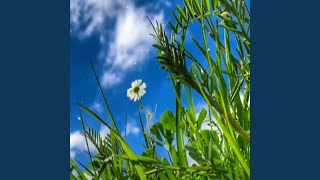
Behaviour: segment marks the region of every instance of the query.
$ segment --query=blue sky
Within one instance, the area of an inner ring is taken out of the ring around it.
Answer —
[[[140,79],[147,84],[146,93],[142,99],[144,105],[147,110],[154,112],[156,105],[157,107],[155,117],[151,121],[158,121],[161,113],[168,109],[174,109],[174,94],[169,80],[167,80],[168,73],[160,69],[160,65],[156,61],[156,51],[152,46],[154,41],[150,35],[153,31],[146,17],[150,17],[154,21],[158,21],[166,25],[169,20],[174,21],[171,12],[175,9],[174,5],[179,3],[182,7],[180,0],[176,1],[163,1],[159,0],[149,1],[143,1],[139,0],[133,1],[120,0],[116,1],[94,0],[70,0],[70,118],[70,156],[81,161],[88,161],[87,156],[83,153],[85,149],[85,143],[81,131],[81,124],[78,119],[79,113],[79,109],[75,103],[80,102],[93,110],[109,122],[94,76],[89,64],[89,59],[91,59],[96,69],[109,105],[120,131],[124,131],[125,121],[125,114],[128,113],[128,124],[127,128],[130,132],[127,138],[129,144],[136,153],[140,153],[143,148],[143,140],[136,111],[135,103],[126,97],[126,91],[130,86],[131,82],[137,79]],[[187,33],[188,40],[186,46],[192,48],[191,36],[201,42],[202,40],[199,25],[195,23]],[[84,113],[84,119],[90,126],[100,131],[101,135],[105,135],[109,131]],[[195,96],[196,109],[200,109],[204,104],[201,99]],[[188,49],[196,57],[202,57],[200,53],[197,49]],[[212,41],[208,41],[212,52],[214,52],[214,45]]]

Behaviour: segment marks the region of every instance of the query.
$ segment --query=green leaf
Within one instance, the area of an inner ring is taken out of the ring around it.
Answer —
[[[189,151],[189,156],[198,163],[201,164],[206,162],[204,159],[198,152],[194,151]]]
[[[187,144],[185,147],[187,151],[188,150],[190,157],[194,160],[199,164],[205,163],[206,162],[205,160],[195,147],[194,148],[191,144]]]
[[[210,136],[210,132],[212,131],[206,130],[202,130],[200,133],[203,140],[206,144],[208,144]]]
[[[172,170],[170,170],[165,167],[164,168],[164,169],[166,173],[170,180],[176,180],[176,177],[173,175]]]
[[[98,174],[97,178],[98,180],[106,168],[109,162],[105,161],[104,161],[100,169]]]
[[[170,110],[166,110],[161,116],[160,120],[164,128],[168,130],[174,131],[176,127],[175,120],[175,118],[173,114]]]
[[[207,151],[208,156],[207,154],[209,160],[210,158],[211,160],[212,154],[212,142],[213,144],[212,140],[213,142],[212,138],[210,138],[208,148],[208,153]]]
[[[178,33],[176,28],[174,24],[173,23],[169,21],[168,23],[174,32],[175,33],[177,34]]]
[[[159,50],[164,51],[165,49],[161,46],[157,44],[155,44],[151,45]]]
[[[242,85],[244,81],[244,79],[240,80],[242,81],[237,80],[236,84],[233,91],[230,99],[230,103],[232,103],[234,99],[239,92]]]
[[[206,117],[206,109],[204,108],[202,108],[198,117],[197,124],[198,122],[198,128],[200,128],[202,124]]]
[[[86,166],[81,163],[82,162],[77,161],[77,163],[79,163],[84,169],[84,173],[88,172],[91,176],[95,176],[94,175]]]
[[[155,135],[158,140],[162,141],[162,139],[160,133],[161,132],[164,130],[161,131],[160,129],[160,125],[161,126],[163,125],[159,122],[156,122],[155,125],[154,123],[150,129],[150,132],[154,135]]]
[[[176,151],[174,148],[171,148],[171,152],[170,153],[172,157],[173,162],[173,166],[174,164],[176,166],[178,162],[178,159]]]
[[[210,4],[209,0],[205,0],[206,2],[206,7],[208,12],[210,12]]]
[[[164,173],[160,172],[159,174],[160,180],[167,180],[168,178]]]
[[[84,175],[82,171],[78,168],[74,161],[70,158],[70,163],[71,167],[73,167],[76,171],[80,177],[81,179],[82,180],[87,180],[86,176]]]
[[[176,5],[176,7],[182,16],[186,23],[187,22],[188,22],[186,15],[183,9],[178,5]]]
[[[176,20],[179,24],[182,24],[181,18],[174,12],[172,12]]]
[[[188,14],[192,17],[190,18],[193,18],[193,13],[194,15],[193,9],[190,4],[189,0],[183,0],[185,5],[186,5],[187,8],[189,12]]]

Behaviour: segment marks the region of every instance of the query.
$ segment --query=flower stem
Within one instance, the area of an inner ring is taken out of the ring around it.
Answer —
[[[147,148],[149,148],[149,144],[147,139],[145,130],[143,125],[142,120],[140,113],[138,102],[136,105],[139,117],[140,124],[142,129],[145,142]]]

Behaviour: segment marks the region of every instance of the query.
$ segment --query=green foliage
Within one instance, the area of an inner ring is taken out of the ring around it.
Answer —
[[[250,13],[244,0],[183,0],[184,6],[177,6],[173,14],[175,22],[168,22],[171,33],[163,29],[163,25],[158,23],[153,24],[155,44],[153,45],[158,51],[157,60],[163,70],[167,71],[175,94],[175,112],[168,110],[162,113],[160,120],[152,125],[149,130],[144,128],[140,109],[148,122],[150,114],[145,113],[141,102],[137,106],[139,119],[145,142],[145,151],[140,155],[134,154],[125,140],[121,137],[93,67],[98,86],[105,104],[111,126],[103,119],[82,104],[78,106],[98,121],[110,129],[110,134],[103,139],[94,129],[86,126],[82,117],[83,130],[87,141],[91,141],[98,151],[96,155],[92,156],[87,145],[90,161],[86,167],[79,162],[70,161],[70,179],[87,179],[88,176],[96,180],[101,179],[105,180],[110,179],[250,179],[250,103],[249,99],[250,93]],[[195,108],[193,97],[194,93],[200,94],[206,105],[200,110]],[[192,37],[186,35],[191,26],[197,27],[200,33]],[[159,156],[156,151],[156,147],[166,150],[169,158]],[[184,43],[193,43],[194,47],[188,50]],[[202,56],[193,55],[198,51]],[[80,165],[84,170],[80,170]]]
[[[170,110],[168,110],[164,112],[161,116],[160,120],[162,125],[163,125],[164,129],[174,131],[176,129],[176,125],[174,120],[175,118],[173,114]]]

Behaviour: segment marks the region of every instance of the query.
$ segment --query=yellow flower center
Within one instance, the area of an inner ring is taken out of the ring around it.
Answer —
[[[140,88],[137,86],[135,87],[134,87],[133,91],[135,92],[133,93],[138,93]]]

